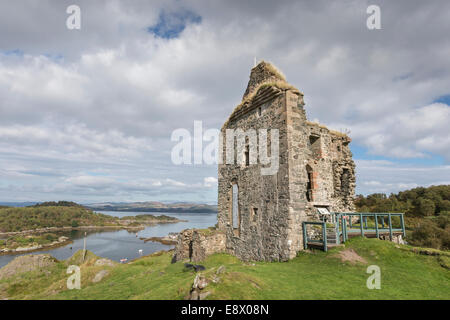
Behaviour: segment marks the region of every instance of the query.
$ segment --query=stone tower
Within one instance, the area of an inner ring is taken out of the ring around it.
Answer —
[[[302,222],[318,219],[318,208],[327,208],[330,212],[352,211],[355,183],[355,167],[349,145],[351,139],[345,134],[331,130],[320,124],[307,121],[302,93],[287,82],[284,76],[271,64],[263,61],[251,70],[250,79],[241,103],[236,107],[222,128],[223,144],[223,162],[218,169],[218,231],[225,235],[225,250],[244,260],[282,261],[292,258],[303,248],[302,229]],[[263,171],[274,164],[261,161],[262,144],[265,139],[267,144],[268,155],[273,156],[273,146],[278,145],[278,162],[275,171],[268,174]],[[229,155],[231,144],[233,148],[232,161]],[[233,141],[228,146],[224,141]],[[266,130],[267,136],[260,135]],[[238,138],[237,132],[242,133]],[[275,136],[271,132],[278,132]]]

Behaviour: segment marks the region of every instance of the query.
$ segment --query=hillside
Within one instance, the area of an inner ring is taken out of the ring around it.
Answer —
[[[132,203],[108,203],[90,204],[87,206],[93,210],[102,211],[111,211],[134,212],[161,212],[184,213],[213,213],[217,212],[217,206],[215,205],[202,204],[184,203],[173,203],[151,202],[136,202]]]
[[[80,206],[71,206],[67,207],[61,206],[39,206],[37,207],[7,208],[0,209],[0,232],[16,232],[35,229],[54,227],[98,226],[117,225],[113,217],[93,212]]]
[[[201,292],[206,299],[450,299],[450,257],[444,255],[432,256],[412,252],[408,246],[399,246],[391,242],[364,238],[355,238],[346,243],[345,248],[334,248],[326,253],[321,251],[305,252],[288,262],[263,262],[245,263],[227,254],[215,254],[202,263],[207,269],[201,272],[200,280],[205,287]],[[56,262],[42,270],[38,269],[17,274],[11,274],[10,268],[0,269],[0,299],[183,299],[189,296],[196,274],[192,269],[186,269],[182,262],[171,264],[171,252],[161,252],[137,260],[128,264],[109,264],[96,262],[98,257],[88,254],[88,259],[81,266],[81,290],[67,290],[66,285],[67,277],[66,270],[71,261]],[[368,265],[378,265],[381,270],[381,290],[369,290],[366,286],[367,279],[370,275],[366,273]],[[9,275],[2,278],[2,272]],[[342,261],[347,257],[351,261]],[[12,261],[17,265],[21,263]]]
[[[148,224],[171,222],[177,222],[182,221],[174,217],[149,215],[149,214],[118,218],[95,212],[82,206],[70,204],[69,206],[63,206],[59,205],[53,206],[39,206],[16,208],[0,208],[0,233],[17,232],[40,229],[51,228],[60,228],[69,227],[73,228],[93,226],[98,227],[137,227]]]
[[[373,194],[366,196],[358,195],[354,202],[358,212],[404,212],[407,232],[407,241],[413,245],[434,248],[444,250],[450,250],[450,185],[439,185],[426,188],[421,187],[388,195],[380,193]]]

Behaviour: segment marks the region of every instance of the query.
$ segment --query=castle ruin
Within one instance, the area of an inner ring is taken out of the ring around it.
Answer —
[[[216,232],[209,236],[214,247],[208,245],[208,237],[203,237],[203,243],[192,244],[192,237],[181,234],[174,258],[178,260],[194,256],[203,257],[204,255],[192,252],[193,246],[202,252],[224,251],[232,254],[243,260],[284,261],[293,258],[303,247],[302,222],[319,220],[318,212],[322,207],[332,212],[344,212],[353,211],[353,201],[355,185],[355,166],[349,146],[351,139],[345,134],[331,130],[324,126],[307,120],[304,105],[303,94],[296,88],[288,83],[283,75],[272,64],[262,61],[251,70],[250,79],[241,103],[234,110],[221,129],[223,140],[231,129],[247,132],[265,130],[270,131],[276,129],[278,134],[279,161],[277,171],[272,174],[261,174],[267,164],[250,162],[251,153],[250,138],[245,136],[243,148],[237,147],[236,162],[219,164],[218,171],[218,222]],[[267,148],[270,152],[272,143],[270,134],[267,134]],[[223,159],[226,159],[227,145],[223,143]]]

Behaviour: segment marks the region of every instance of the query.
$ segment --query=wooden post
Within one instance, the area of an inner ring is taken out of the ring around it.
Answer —
[[[327,240],[326,227],[326,223],[323,223],[322,227],[323,235],[323,241],[324,251],[327,252]]]
[[[393,238],[392,231],[392,227],[391,214],[388,214],[389,231],[390,237],[391,242]]]
[[[378,222],[377,215],[376,213],[374,216],[375,220],[375,224],[376,234],[377,240],[379,237]]]
[[[360,226],[361,236],[364,237],[363,222],[363,216],[364,215],[360,214]]]

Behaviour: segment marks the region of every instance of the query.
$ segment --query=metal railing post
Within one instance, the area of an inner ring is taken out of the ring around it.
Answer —
[[[392,232],[392,227],[391,214],[388,214],[389,230],[390,239],[392,242],[393,237]]]
[[[324,251],[327,252],[327,238],[326,227],[326,223],[323,223],[322,227],[323,235],[323,241]]]
[[[364,215],[360,214],[360,226],[361,236],[364,237],[363,222],[363,216]]]
[[[400,214],[400,219],[401,225],[403,236],[404,237],[406,237],[405,225],[404,220],[404,214],[402,214],[404,213]]]
[[[375,222],[376,236],[378,240],[379,237],[378,222],[377,214],[375,214],[374,219],[375,217]]]
[[[339,232],[340,228],[340,215],[336,215],[335,231],[336,235],[336,243],[337,245],[340,244],[340,230]]]
[[[308,248],[307,243],[307,238],[306,223],[304,222],[302,222],[303,230],[303,239],[304,249],[306,250]]]

